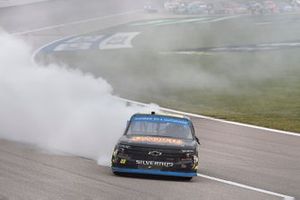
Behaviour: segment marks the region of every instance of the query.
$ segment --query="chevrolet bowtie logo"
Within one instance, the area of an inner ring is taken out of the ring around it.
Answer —
[[[162,152],[156,151],[151,151],[147,154],[153,156],[158,156],[162,155]]]

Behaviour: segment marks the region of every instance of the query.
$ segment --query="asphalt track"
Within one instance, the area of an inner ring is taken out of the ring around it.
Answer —
[[[183,182],[178,180],[140,177],[119,177],[113,176],[108,167],[98,166],[95,161],[74,156],[52,155],[27,145],[4,140],[0,140],[0,200],[15,199],[135,199],[249,199],[293,199],[289,197],[300,198],[300,137],[292,134],[229,123],[196,116],[192,118],[199,138],[201,142],[200,153],[200,162],[199,177],[194,178],[191,182]],[[127,22],[131,20],[160,17],[156,15],[146,15],[139,11],[143,2],[128,5],[124,0],[122,4],[116,4],[117,0],[109,1],[110,7],[102,2],[90,0],[90,8],[86,4],[83,8],[80,0],[56,0],[58,1],[45,2],[23,6],[0,9],[0,24],[4,29],[13,34],[22,37],[37,48],[54,40],[73,34],[78,34]],[[38,9],[38,13],[29,13],[33,9]]]

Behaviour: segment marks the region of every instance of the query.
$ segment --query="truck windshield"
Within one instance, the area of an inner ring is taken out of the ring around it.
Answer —
[[[168,137],[184,139],[191,139],[193,138],[191,130],[190,123],[187,119],[174,118],[168,117],[160,117],[154,116],[156,117],[136,117],[132,119],[127,132],[126,134],[129,135],[138,135],[153,136]]]

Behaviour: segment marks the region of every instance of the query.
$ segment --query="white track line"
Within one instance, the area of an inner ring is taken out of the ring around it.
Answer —
[[[224,120],[206,116],[201,115],[197,114],[189,113],[175,110],[167,108],[160,107],[160,110],[167,112],[170,112],[182,115],[186,115],[188,116],[206,119],[220,122],[234,125],[247,127],[261,130],[268,131],[268,133],[275,133],[284,134],[286,135],[300,137],[300,133],[297,133],[279,130],[268,128],[252,125],[241,123]],[[123,101],[134,104],[142,106],[147,106],[148,104],[143,103],[126,99],[117,97]]]
[[[52,29],[65,27],[70,25],[74,25],[94,21],[107,19],[119,16],[127,15],[140,12],[143,10],[138,9],[140,10],[135,10],[121,13],[104,16],[97,17],[85,19],[62,24],[58,24],[35,29],[25,31],[10,33],[11,35],[15,35],[20,36],[18,35],[23,35],[31,33],[39,32],[41,31],[48,30]]]
[[[241,17],[243,15],[230,15],[232,16],[217,17],[217,18],[205,21],[199,22],[198,23],[202,24],[203,23],[207,23],[218,22],[230,19]]]
[[[38,3],[48,1],[50,0],[2,0],[2,1],[0,0],[0,8],[5,8],[19,6],[23,6],[25,5]]]
[[[211,180],[227,184],[231,185],[245,189],[254,191],[266,194],[283,198],[285,200],[295,200],[295,198],[287,195],[282,194],[269,191],[257,188],[250,186],[249,186],[242,184],[218,178],[209,176],[203,174],[197,173],[197,176]]]
[[[236,122],[224,120],[206,116],[190,113],[175,110],[167,108],[159,108],[162,110],[167,112],[171,112],[179,114],[184,115],[200,118],[211,120],[234,125],[247,127],[266,131],[269,133],[277,133],[292,136],[300,137],[300,134],[292,132],[262,127],[253,125]],[[116,14],[99,17],[86,19],[64,24],[55,25],[26,31],[21,32],[11,33],[13,35],[22,35],[41,31],[46,30],[77,24],[84,23],[92,21],[101,20],[111,18],[118,16],[126,15],[136,13],[142,11],[140,10],[136,10],[132,11]],[[34,60],[34,58],[39,51],[47,46],[56,42],[63,39],[59,39],[46,44],[35,51],[32,56],[32,60]],[[122,98],[120,98],[121,100],[138,105],[145,106],[147,106],[147,104]],[[220,18],[220,19],[224,20],[239,17],[239,15],[234,15],[236,16],[231,16]],[[71,35],[69,36],[63,38],[65,38],[70,37],[75,35]]]

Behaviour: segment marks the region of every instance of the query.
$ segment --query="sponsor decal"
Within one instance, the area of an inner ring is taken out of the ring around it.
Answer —
[[[120,162],[120,164],[126,164],[126,159],[121,159]]]
[[[183,119],[168,117],[149,116],[137,116],[132,119],[134,121],[145,121],[156,122],[169,123],[173,123],[183,125],[188,125],[189,123],[189,121],[188,120],[183,118]]]
[[[192,167],[193,170],[197,170],[198,168],[198,163],[194,163]]]
[[[138,165],[151,166],[166,167],[173,167],[174,165],[174,163],[170,162],[154,161],[138,160],[136,160],[136,164]]]
[[[144,136],[146,137],[140,136],[135,136],[130,139],[130,140],[134,142],[145,142],[156,143],[171,144],[182,145],[183,143],[183,141],[179,139],[171,138],[158,137]]]
[[[148,152],[148,155],[155,156],[156,157],[162,155],[162,152],[156,151],[152,151]]]

